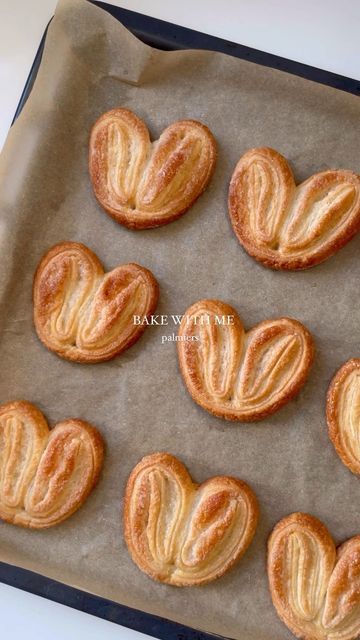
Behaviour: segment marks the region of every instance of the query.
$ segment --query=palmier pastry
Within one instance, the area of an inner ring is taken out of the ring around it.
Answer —
[[[239,241],[249,254],[267,266],[276,269],[288,269],[293,270],[309,268],[323,261],[344,246],[360,229],[360,176],[348,170],[327,170],[315,174],[298,186],[295,185],[293,174],[285,158],[271,148],[256,148],[248,150],[237,164],[231,179],[229,193],[229,212],[233,228]]]
[[[144,318],[155,310],[158,298],[158,285],[153,275],[145,268],[133,263],[119,266],[110,272],[105,274],[101,264],[96,255],[82,244],[71,242],[63,242],[50,249],[41,260],[35,275],[33,292],[35,328],[41,341],[50,349],[65,359],[88,363],[108,360],[119,354],[137,341],[147,325],[135,325],[133,315],[139,315]]]
[[[65,420],[59,423],[50,431],[44,415],[33,405],[23,400],[0,405],[0,518],[13,524],[36,529],[47,528],[60,523],[74,513],[85,501],[97,482],[102,465],[104,448],[102,438],[96,429],[86,422],[76,419]]]
[[[178,352],[180,367],[186,385],[192,397],[200,406],[217,416],[228,419],[248,422],[264,418],[277,410],[294,396],[300,389],[306,380],[313,358],[313,342],[310,334],[300,322],[286,317],[273,320],[265,320],[246,333],[239,317],[232,307],[218,300],[201,300],[190,307],[183,316],[179,330]]]
[[[258,518],[257,500],[251,489],[241,480],[224,476],[213,477],[200,485],[194,483],[184,465],[174,456],[164,452],[145,456],[133,470],[127,483],[124,510],[124,534],[130,555],[139,568],[151,577],[162,582],[177,586],[192,586],[205,584],[223,575],[244,554],[254,535]]]
[[[360,634],[360,593],[359,586],[360,564],[360,536],[355,536],[336,548],[331,536],[325,526],[313,516],[303,513],[294,513],[283,519],[275,526],[268,543],[268,573],[271,596],[278,615],[295,635],[303,640],[354,640]]]
[[[344,463],[354,474],[360,474],[360,359],[351,359],[344,364],[338,371],[334,377],[330,385],[327,396],[327,419],[329,431],[329,435],[335,447],[338,454]]]
[[[205,189],[213,173],[216,159],[216,144],[213,136],[208,128],[199,122],[191,120],[178,121],[167,127],[156,142],[151,143],[148,130],[144,122],[128,109],[118,108],[103,114],[96,122],[91,131],[89,155],[89,171],[95,195],[102,208],[118,222],[130,228],[141,229],[161,226],[175,220],[187,211]]]

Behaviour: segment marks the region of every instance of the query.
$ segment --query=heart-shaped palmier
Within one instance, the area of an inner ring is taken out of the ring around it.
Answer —
[[[205,189],[213,173],[216,160],[216,144],[213,136],[208,128],[199,122],[191,120],[178,121],[167,127],[156,142],[151,143],[148,130],[144,122],[132,112],[126,109],[118,108],[103,114],[96,122],[91,130],[89,157],[89,171],[95,195],[103,209],[118,222],[130,228],[139,229],[161,226],[176,219],[186,212]]]
[[[178,352],[180,368],[187,387],[193,399],[202,407],[217,416],[231,420],[252,421],[261,419],[276,411],[298,392],[306,380],[313,358],[313,342],[310,334],[302,324],[294,319],[284,318],[263,321],[246,333],[239,317],[232,307],[220,301],[214,300],[201,300],[190,307],[183,316],[179,330]]]
[[[278,615],[295,635],[304,640],[352,640],[358,637],[360,630],[360,536],[355,536],[336,548],[331,536],[325,526],[313,516],[303,513],[294,513],[283,519],[275,526],[268,543],[268,573],[271,596]]]
[[[50,249],[41,260],[35,275],[33,292],[35,328],[41,341],[51,350],[66,359],[81,362],[97,362],[110,359],[119,354],[137,341],[145,329],[145,325],[134,325],[134,315],[148,316],[155,310],[158,298],[158,284],[150,271],[134,263],[122,265],[105,274],[101,264],[95,254],[82,244],[71,242],[63,242]]]
[[[70,419],[59,423],[50,431],[44,416],[35,406],[25,401],[15,401],[0,406],[0,518],[13,524],[36,529],[47,528],[60,523],[74,513],[84,502],[96,484],[102,467],[104,446],[99,432],[86,422],[76,419]]]
[[[328,170],[317,173],[298,186],[295,185],[292,172],[285,158],[271,148],[256,148],[248,151],[238,162],[231,179],[229,193],[229,212],[233,228],[238,239],[248,253],[269,267],[277,269],[289,269],[293,270],[309,268],[321,262],[336,252],[350,240],[360,229],[360,176],[348,170]]]
[[[360,359],[351,359],[342,366],[335,375],[329,387],[327,398],[326,412],[329,431],[329,435],[335,447],[338,454],[342,460],[350,469],[354,474],[360,474]]]
[[[258,517],[257,500],[252,490],[241,480],[224,476],[214,477],[199,485],[194,483],[184,465],[175,456],[162,452],[144,457],[133,470],[127,483],[124,508],[124,534],[130,555],[139,568],[153,578],[175,586],[193,586],[207,583],[223,575],[245,552],[255,533]]]

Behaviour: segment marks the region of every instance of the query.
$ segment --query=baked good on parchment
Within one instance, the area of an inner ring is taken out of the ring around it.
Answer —
[[[230,420],[244,421],[248,422],[262,419],[273,413],[295,396],[306,381],[313,358],[313,341],[310,333],[299,321],[287,317],[262,322],[246,332],[236,311],[229,305],[217,300],[202,300],[192,305],[185,313],[179,328],[178,354],[180,367],[187,388],[195,402],[214,415]]]
[[[359,636],[360,630],[360,536],[354,536],[336,548],[332,538],[326,527],[314,517],[305,513],[293,513],[280,521],[275,527],[268,541],[268,574],[271,596],[279,617],[296,636],[304,640],[353,640]]]
[[[156,227],[166,224],[178,218],[188,210],[205,189],[214,171],[216,159],[216,145],[214,137],[208,128],[201,123],[193,120],[184,120],[173,123],[165,129],[157,141],[151,143],[147,125],[129,109],[117,108],[102,114],[91,130],[89,153],[89,171],[95,195],[102,208],[119,223],[134,229],[142,229]]]
[[[104,447],[102,439],[98,431],[88,423],[78,419],[63,420],[50,430],[45,418],[36,406],[26,401],[14,401],[0,406],[0,518],[12,524],[35,529],[47,528],[60,523],[74,513],[84,502],[98,481],[103,461]]]
[[[33,289],[34,321],[37,334],[46,347],[65,359],[87,363],[93,363],[111,359],[135,343],[146,328],[146,324],[140,325],[134,324],[133,315],[148,316],[154,312],[158,299],[158,284],[151,272],[143,267],[133,263],[121,265],[106,274],[96,255],[83,244],[72,242],[63,242],[51,248],[43,257],[36,271]]]
[[[346,466],[355,474],[360,474],[360,359],[349,359],[337,372],[332,380],[328,390],[326,407],[327,419],[330,437],[338,454]]]
[[[139,568],[153,579],[176,586],[198,586],[219,578],[237,562],[247,549],[254,535],[258,519],[258,507],[255,495],[248,485],[239,479],[223,476],[213,477],[199,485],[193,482],[186,468],[176,457],[164,452],[147,455],[133,469],[127,483],[124,507],[124,536],[130,555]]]
[[[293,174],[287,161],[281,154],[271,148],[262,147],[248,150],[238,162],[231,179],[229,191],[228,205],[231,222],[235,233],[239,241],[250,255],[267,266],[276,269],[298,270],[311,267],[327,259],[347,243],[360,229],[360,176],[348,170],[327,170],[315,174],[299,185],[295,185]]]

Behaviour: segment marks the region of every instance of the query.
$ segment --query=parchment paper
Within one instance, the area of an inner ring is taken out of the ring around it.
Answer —
[[[80,417],[98,426],[106,440],[107,454],[101,482],[81,510],[60,526],[39,533],[0,523],[0,558],[128,605],[202,629],[244,640],[283,640],[292,636],[277,617],[268,592],[265,562],[266,540],[275,522],[292,511],[305,510],[324,520],[338,542],[360,532],[360,481],[343,466],[328,438],[324,414],[325,393],[332,374],[348,357],[359,356],[359,236],[328,262],[302,273],[277,273],[260,266],[244,252],[231,230],[226,205],[228,182],[238,158],[250,147],[269,144],[289,159],[299,181],[328,166],[360,170],[359,143],[360,104],[356,97],[286,74],[217,53],[201,52],[158,52],[141,43],[107,13],[83,0],[61,0],[48,32],[43,60],[35,86],[22,114],[10,132],[1,160],[1,402],[23,398],[38,404],[52,424],[67,417]],[[135,346],[111,362],[93,365],[70,364],[51,353],[38,341],[33,327],[31,294],[34,271],[44,251],[61,240],[81,241],[94,250],[108,269],[133,260],[151,269],[160,282],[160,314],[180,314],[199,298],[211,297],[225,300],[238,310],[247,329],[265,318],[289,315],[301,320],[314,335],[318,352],[309,381],[297,399],[269,419],[255,424],[233,424],[214,418],[194,404],[184,386],[178,368],[175,343],[161,344],[161,336],[176,332],[176,326],[149,328]],[[261,519],[254,542],[236,568],[207,587],[180,589],[151,582],[132,562],[123,542],[121,522],[122,497],[128,473],[144,454],[165,449],[180,457],[198,482],[216,474],[230,474],[246,480],[257,493],[261,507]],[[126,230],[103,213],[93,196],[87,169],[89,127],[102,112],[117,106],[127,107],[146,120],[154,139],[172,120],[197,118],[209,126],[218,140],[219,154],[215,175],[208,190],[182,219],[163,228],[138,232]]]

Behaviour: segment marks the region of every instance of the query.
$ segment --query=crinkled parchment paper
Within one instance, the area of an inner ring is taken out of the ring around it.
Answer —
[[[292,636],[277,617],[268,592],[265,564],[266,539],[276,521],[294,510],[306,510],[326,522],[337,542],[360,532],[360,481],[341,464],[328,438],[324,414],[325,393],[332,374],[348,357],[359,356],[360,325],[358,296],[360,236],[324,264],[301,273],[277,273],[260,266],[243,251],[231,230],[226,207],[228,182],[238,158],[250,147],[268,144],[288,157],[299,181],[316,171],[334,166],[360,171],[359,148],[360,104],[358,98],[312,82],[217,53],[196,51],[160,52],[141,43],[107,13],[83,0],[61,0],[48,32],[43,60],[33,91],[21,115],[11,131],[1,157],[1,393],[0,402],[23,398],[38,404],[51,423],[70,416],[82,417],[97,426],[106,438],[107,452],[102,480],[83,508],[62,525],[44,532],[28,531],[0,523],[0,558],[128,605],[202,629],[244,640],[282,640]],[[214,418],[193,403],[180,378],[174,342],[161,343],[161,337],[176,331],[176,327],[150,327],[134,347],[109,363],[82,365],[63,361],[40,344],[33,328],[31,296],[33,273],[44,251],[61,240],[81,241],[95,251],[108,270],[123,262],[135,261],[151,269],[160,282],[160,314],[182,314],[192,302],[204,297],[221,298],[237,308],[247,329],[265,318],[289,315],[301,320],[314,335],[317,351],[314,367],[304,390],[280,412],[257,424],[233,424]],[[121,523],[122,497],[128,473],[144,454],[166,449],[184,461],[197,482],[218,474],[230,474],[246,480],[257,493],[261,507],[261,518],[255,540],[240,563],[224,577],[203,588],[179,589],[153,582],[132,563],[123,540]],[[146,121],[155,139],[169,123],[182,118],[197,118],[209,126],[218,140],[219,155],[215,176],[206,192],[182,219],[159,229],[133,232],[120,226],[103,213],[92,194],[87,167],[89,128],[101,113],[119,105],[133,110]]]

